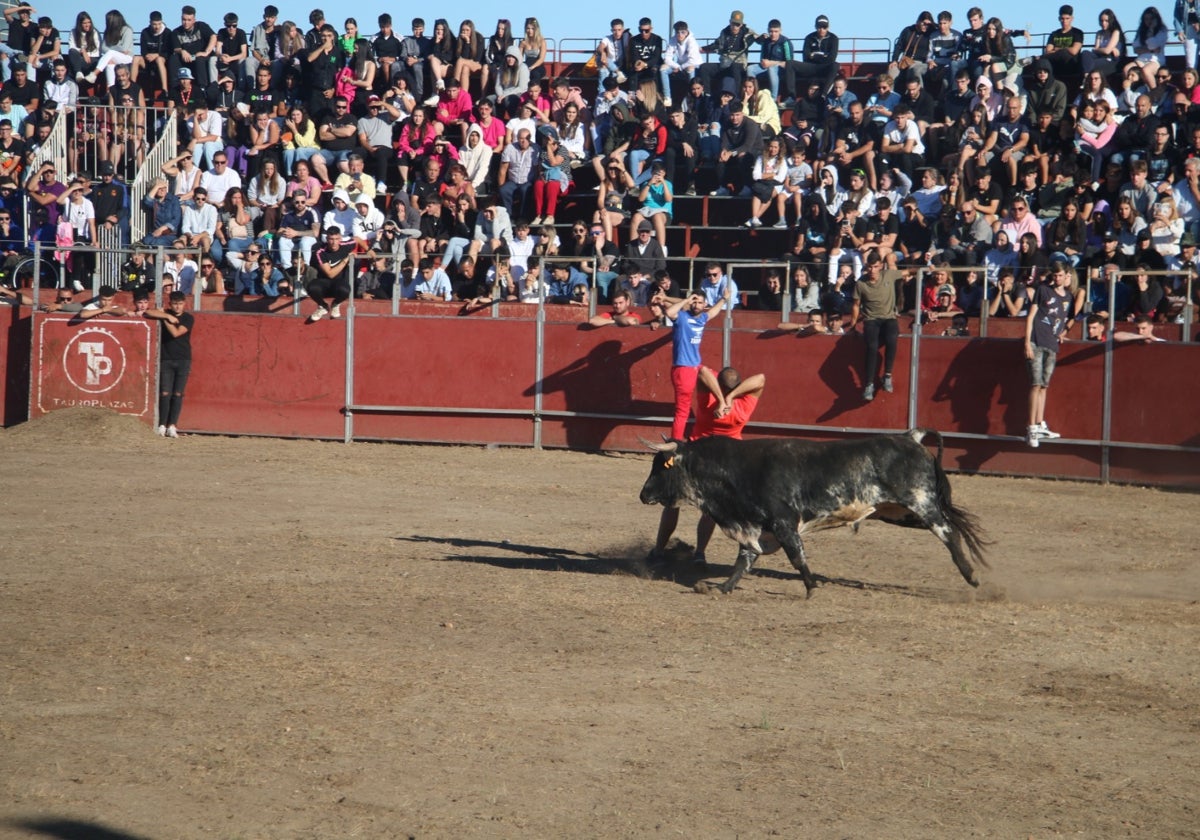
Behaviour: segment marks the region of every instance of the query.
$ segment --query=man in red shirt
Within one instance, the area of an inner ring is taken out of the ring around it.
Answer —
[[[743,380],[736,369],[728,367],[715,374],[711,369],[701,365],[692,404],[696,420],[689,440],[715,435],[742,439],[742,432],[756,407],[765,387],[765,375],[760,373]],[[657,560],[663,557],[666,545],[678,524],[679,508],[663,507],[655,546],[648,559]],[[705,551],[715,528],[715,521],[703,514],[697,526],[696,546],[693,561],[698,564],[706,563]]]
[[[622,289],[615,292],[612,297],[612,307],[610,311],[599,313],[588,321],[592,327],[600,327],[614,324],[618,326],[638,326],[642,323],[640,316],[632,310],[632,295],[626,290]]]

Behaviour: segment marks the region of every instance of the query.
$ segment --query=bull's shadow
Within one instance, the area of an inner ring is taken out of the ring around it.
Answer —
[[[144,835],[136,835],[117,829],[112,829],[98,823],[67,818],[40,817],[36,818],[10,820],[0,823],[19,830],[28,835],[52,838],[59,840],[148,840]]]
[[[487,540],[414,534],[394,537],[396,541],[438,544],[464,551],[445,555],[440,561],[484,564],[500,568],[602,575],[620,574],[674,583],[691,590],[702,581],[718,585],[732,574],[737,546],[729,545],[730,562],[699,565],[692,562],[692,546],[677,541],[660,561],[645,560],[645,551],[628,551],[625,556],[606,556],[591,552],[580,552],[566,548],[515,543],[503,540]],[[821,585],[944,600],[944,593],[930,588],[826,576],[814,572],[814,579]],[[764,566],[762,558],[747,577],[801,583],[800,575],[790,568],[783,570]],[[771,555],[787,563],[783,554]],[[779,590],[768,594],[783,595]]]

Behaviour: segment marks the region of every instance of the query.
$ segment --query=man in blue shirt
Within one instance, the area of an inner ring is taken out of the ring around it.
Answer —
[[[704,328],[710,318],[719,313],[727,304],[731,296],[731,289],[727,283],[722,298],[710,306],[704,296],[695,293],[671,305],[666,312],[667,317],[674,321],[673,334],[673,358],[671,376],[675,398],[675,409],[671,435],[672,439],[683,440],[687,422],[691,411],[691,403],[701,365],[700,348]]]

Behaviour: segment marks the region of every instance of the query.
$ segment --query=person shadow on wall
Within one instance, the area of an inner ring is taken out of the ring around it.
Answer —
[[[667,330],[657,338],[640,345],[628,347],[620,340],[602,341],[574,361],[559,370],[544,376],[541,381],[542,394],[562,392],[565,409],[572,412],[614,415],[610,417],[585,418],[573,417],[563,418],[568,446],[573,449],[600,449],[613,429],[629,422],[625,417],[633,417],[670,414],[670,404],[648,400],[634,399],[632,381],[634,365],[653,355],[671,342],[671,332]],[[523,392],[523,396],[535,396],[538,385],[532,384]],[[662,357],[669,371],[670,357],[668,352]]]
[[[818,368],[818,376],[834,396],[833,402],[817,419],[818,424],[829,421],[852,409],[859,408],[865,404],[862,398],[865,350],[865,341],[859,331],[849,331],[838,337]],[[829,341],[829,337],[813,335],[811,339]],[[882,372],[882,347],[880,367]]]

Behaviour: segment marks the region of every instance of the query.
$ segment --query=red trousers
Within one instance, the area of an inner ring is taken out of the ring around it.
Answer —
[[[678,366],[673,366],[671,372],[671,378],[674,390],[675,400],[674,420],[672,425],[671,438],[677,440],[684,440],[685,431],[691,410],[692,400],[698,378],[698,367]]]

